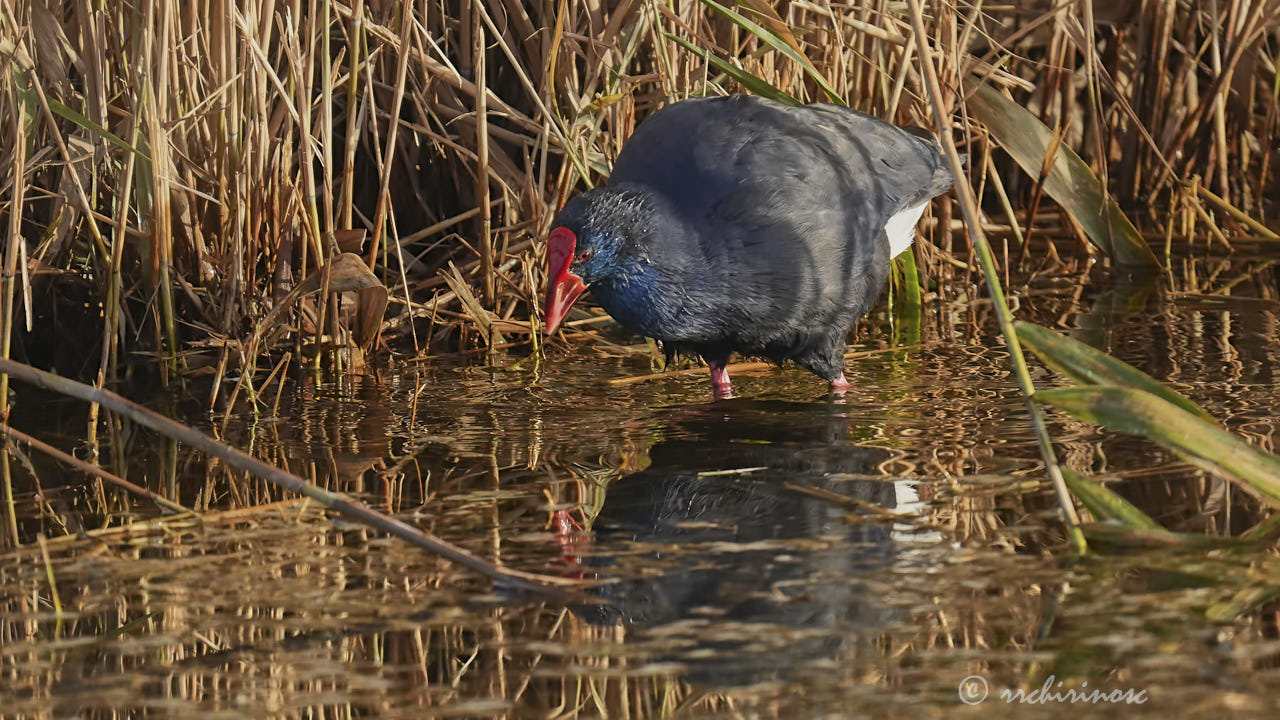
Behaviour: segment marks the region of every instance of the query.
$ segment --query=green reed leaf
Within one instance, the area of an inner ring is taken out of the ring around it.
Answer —
[[[1018,320],[1015,324],[1017,335],[1046,365],[1079,385],[1112,385],[1138,389],[1150,393],[1212,423],[1214,418],[1190,400],[1143,372],[1091,346],[1033,323]]]
[[[1147,531],[1164,534],[1169,532],[1135,506],[1113,491],[1093,479],[1076,472],[1062,465],[1061,470],[1066,484],[1071,491],[1098,520],[1110,520],[1118,522],[1128,529]]]
[[[1243,589],[1235,593],[1230,600],[1215,602],[1206,609],[1205,614],[1208,619],[1215,622],[1232,622],[1240,616],[1257,608],[1271,601],[1280,596],[1280,586],[1274,585],[1263,585]]]
[[[710,0],[701,0],[702,3],[761,40],[771,48],[797,63],[815,82],[834,103],[845,105],[844,101],[808,58],[773,32],[740,14],[732,9]]]
[[[1039,177],[1047,154],[1052,151],[1056,155],[1044,181],[1044,190],[1078,222],[1095,245],[1122,265],[1157,266],[1158,262],[1148,245],[1111,197],[1097,177],[1073,150],[1064,144],[1053,149],[1054,133],[1027,109],[988,85],[979,85],[970,97],[967,106],[970,113],[988,127],[992,135],[1025,171],[1034,177]]]
[[[705,49],[697,46],[678,36],[670,33],[664,33],[665,36],[674,41],[686,50],[700,56],[711,65],[739,83],[753,94],[791,105],[802,105],[800,101],[784,91],[775,87],[766,81],[742,69],[735,66]]]
[[[1280,458],[1258,449],[1202,418],[1166,400],[1142,390],[1112,386],[1091,386],[1038,391],[1034,396],[1037,401],[1052,405],[1077,418],[1121,432],[1143,436],[1165,447],[1186,461],[1240,484],[1273,506],[1280,507]]]
[[[150,157],[141,150],[133,146],[115,134],[90,119],[78,111],[51,97],[46,96],[49,108],[53,113],[127,151],[132,152],[149,161]],[[19,71],[15,73],[15,85],[21,98],[24,103],[39,103],[34,89],[26,82],[25,75]]]

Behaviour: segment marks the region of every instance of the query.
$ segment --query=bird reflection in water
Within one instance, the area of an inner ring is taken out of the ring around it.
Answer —
[[[629,641],[652,641],[663,648],[662,659],[682,663],[689,681],[714,685],[738,685],[784,678],[813,662],[827,662],[868,645],[876,631],[900,615],[868,577],[907,560],[911,549],[936,540],[936,534],[911,532],[910,526],[855,511],[859,501],[899,513],[916,513],[921,507],[911,481],[886,477],[878,469],[891,452],[855,444],[850,437],[864,430],[833,405],[741,400],[673,412],[668,438],[650,449],[651,466],[610,483],[591,538],[580,541],[577,561],[587,577],[616,580],[595,590],[604,603],[574,607],[575,614],[593,624],[625,624]]]

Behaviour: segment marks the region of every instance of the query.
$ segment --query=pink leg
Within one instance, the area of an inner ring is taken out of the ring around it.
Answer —
[[[838,377],[830,381],[831,391],[834,395],[842,396],[853,387],[851,383],[848,382],[843,373],[841,373]]]
[[[558,510],[553,513],[554,532],[562,553],[561,558],[571,569],[567,574],[573,578],[581,579],[583,575],[581,570],[577,553],[579,546],[578,536],[583,530],[582,526],[576,521],[569,510]]]
[[[713,390],[715,399],[728,399],[732,397],[732,390],[731,383],[725,363],[710,362],[709,364],[713,386]]]

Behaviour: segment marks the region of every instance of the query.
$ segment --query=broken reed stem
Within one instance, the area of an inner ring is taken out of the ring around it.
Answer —
[[[1207,189],[1202,184],[1196,188],[1199,194],[1256,232],[1261,236],[1273,240],[1280,240],[1280,235],[1227,201]]]
[[[253,474],[273,484],[317,501],[344,516],[406,541],[418,547],[492,579],[529,591],[562,595],[561,588],[579,585],[576,580],[536,574],[498,566],[444,540],[391,516],[381,513],[362,503],[322,489],[293,474],[276,467],[139,405],[113,392],[74,381],[7,359],[0,359],[0,371],[44,389],[88,402],[95,402],[145,427],[217,458],[232,468]]]
[[[908,0],[913,31],[917,39],[919,61],[936,127],[954,178],[954,188],[973,245],[977,252],[993,302],[993,306],[1028,413],[1046,470],[1055,491],[1061,516],[1074,549],[1080,553],[1087,552],[1087,546],[1072,499],[1059,466],[1041,409],[1034,399],[1035,390],[1000,282],[992,250],[982,229],[977,203],[955,144],[947,112],[942,106],[942,91],[925,28],[919,0]]]

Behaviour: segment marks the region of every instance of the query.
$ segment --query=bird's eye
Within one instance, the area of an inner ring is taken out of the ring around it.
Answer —
[[[579,254],[577,259],[580,261],[584,261],[588,260],[591,256],[591,251],[584,251]]]

